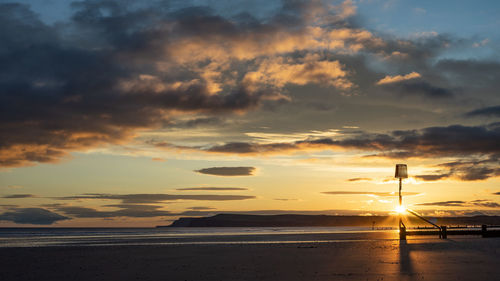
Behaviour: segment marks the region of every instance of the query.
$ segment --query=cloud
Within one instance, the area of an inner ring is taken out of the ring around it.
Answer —
[[[495,195],[500,195],[500,192],[494,192],[496,193],[492,193]]]
[[[453,95],[446,85],[444,75],[429,75],[428,62],[457,40],[449,36],[436,34],[411,40],[383,38],[361,27],[355,18],[356,8],[352,1],[345,1],[336,5],[322,1],[284,1],[282,6],[265,18],[249,15],[227,16],[207,7],[194,7],[190,5],[166,5],[163,0],[139,5],[128,5],[120,1],[82,1],[72,5],[74,12],[66,22],[56,25],[45,24],[25,5],[3,4],[0,9],[0,21],[4,27],[1,35],[5,47],[0,54],[2,65],[0,87],[0,132],[4,137],[0,142],[0,166],[16,167],[59,161],[73,151],[83,151],[98,146],[127,143],[141,131],[166,127],[189,128],[217,125],[219,121],[215,114],[243,113],[270,104],[283,104],[294,99],[285,88],[295,85],[317,85],[330,88],[336,93],[363,90],[363,84],[372,86],[377,75],[366,66],[365,55],[404,59],[403,75],[385,77],[389,79],[404,79],[392,90],[429,97],[449,97]],[[277,151],[272,146],[247,147],[248,154]],[[438,79],[407,84],[405,79],[417,74]],[[324,108],[331,106],[322,101],[318,104]],[[193,118],[185,121],[184,113]]]
[[[112,1],[81,1],[73,4],[68,20],[54,25],[44,23],[27,5],[5,4],[0,5],[0,21],[4,27],[0,33],[4,47],[0,52],[1,67],[0,76],[0,167],[16,167],[34,165],[38,163],[56,163],[74,151],[84,151],[97,147],[128,143],[144,131],[163,129],[170,126],[177,129],[215,127],[237,114],[259,109],[263,119],[279,106],[290,106],[282,119],[295,114],[298,110],[308,116],[307,107],[331,110],[344,107],[334,97],[343,93],[366,98],[365,105],[373,99],[387,101],[387,93],[397,93],[403,97],[419,97],[424,104],[436,109],[435,99],[452,98],[460,95],[481,99],[488,95],[496,97],[498,63],[491,62],[441,59],[444,51],[464,45],[471,45],[469,41],[444,34],[430,33],[406,39],[378,35],[361,26],[362,20],[355,18],[356,8],[352,1],[345,1],[336,5],[323,1],[285,1],[271,13],[252,15],[247,13],[228,16],[215,9],[188,4],[170,5],[163,1],[154,1],[138,5]],[[211,152],[222,152],[254,154],[294,151],[319,145],[311,143],[278,143],[266,145],[238,142],[211,147]],[[398,69],[403,75],[382,77],[368,60],[380,58],[383,69]],[[391,81],[373,89],[373,84],[386,79]],[[332,93],[328,98],[316,96],[327,91]],[[312,88],[298,92],[294,88]],[[311,126],[306,117],[301,122]],[[314,118],[321,123],[327,118]]]
[[[379,85],[394,83],[417,78],[419,78],[422,76],[418,73],[416,72],[412,72],[406,75],[386,76],[377,82],[376,84]]]
[[[168,161],[166,159],[157,157],[155,157],[150,160],[158,162],[163,162]]]
[[[188,200],[209,201],[223,201],[238,200],[255,199],[255,196],[245,195],[214,195],[210,194],[192,195],[193,194],[185,195],[163,194],[105,194],[97,193],[95,194],[85,194],[74,196],[59,197],[55,197],[54,199],[63,200],[75,200],[88,199],[111,200],[121,200],[125,204],[135,204],[158,203],[166,201]]]
[[[124,217],[128,217],[139,218],[150,217],[171,216],[172,214],[171,212],[162,210],[158,210],[163,206],[146,205],[128,204],[124,204],[120,205],[107,205],[107,207],[116,207],[121,209],[113,211],[102,211],[91,208],[86,207],[70,206],[56,207],[56,210],[60,211],[67,215],[72,217],[83,218],[101,218]]]
[[[471,168],[460,175],[461,180],[470,181],[483,180],[487,179],[491,177],[498,176],[500,172],[500,169],[496,169],[488,167],[471,167]]]
[[[370,181],[373,179],[369,178],[351,178],[346,181],[352,182],[363,181]]]
[[[1,198],[10,199],[15,199],[28,198],[32,198],[36,197],[36,195],[30,194],[14,194],[10,195],[6,195]]]
[[[213,167],[211,168],[206,168],[198,170],[195,171],[202,174],[221,176],[252,176],[255,170],[255,167]]]
[[[399,82],[389,83],[382,84],[386,90],[389,90],[398,94],[399,96],[410,97],[416,96],[421,97],[435,99],[451,98],[455,95],[453,93],[450,89],[443,87],[435,86],[431,83],[424,81],[414,81],[410,80],[408,81],[404,80]]]
[[[31,224],[46,225],[50,225],[58,221],[71,219],[70,218],[58,214],[42,208],[20,208],[0,214],[0,220],[9,221],[20,224]]]
[[[189,216],[195,217],[226,213],[235,214],[250,214],[261,215],[284,214],[290,214],[329,215],[357,215],[365,213],[358,210],[326,210],[322,211],[294,210],[264,210],[242,211],[220,210],[214,211],[213,208],[205,207],[192,207],[187,211],[176,213],[166,211],[158,210],[159,206],[154,206],[154,210],[149,209],[147,210],[133,210],[125,209],[114,211],[104,211],[83,207],[62,207],[57,209],[69,216],[80,218],[102,218],[125,217],[155,217],[166,216],[170,217]],[[374,214],[386,215],[386,212],[379,212],[375,211]]]
[[[299,199],[291,198],[275,198],[272,200],[281,201],[300,201]]]
[[[1,204],[0,207],[3,208],[12,209],[10,208],[15,208],[19,207],[19,205],[9,204]]]
[[[497,78],[500,70],[500,62],[493,60],[485,60],[465,59],[461,60],[453,59],[441,59],[434,65],[434,69],[439,72],[444,73],[451,78],[451,82],[455,85],[463,89],[470,89],[470,94],[478,94],[477,91],[482,91],[483,104],[491,105],[498,104],[498,102],[494,97],[500,83]],[[497,101],[493,103],[492,101]]]
[[[168,126],[170,128],[184,128],[182,129],[189,128],[208,127],[219,126],[223,126],[225,121],[225,120],[219,117],[200,117],[198,118],[191,119],[185,120],[178,120],[174,122],[169,123]]]
[[[193,206],[195,207],[190,207],[186,209],[193,210],[213,210],[217,208],[208,207],[200,206]]]
[[[496,123],[486,125],[472,126],[454,125],[439,127],[429,127],[417,130],[399,130],[386,133],[378,133],[356,132],[344,135],[340,134],[336,137],[310,136],[301,140],[282,142],[273,142],[267,138],[260,142],[231,142],[212,146],[194,147],[184,147],[161,143],[150,143],[157,147],[168,149],[179,149],[210,153],[233,154],[243,156],[282,154],[289,154],[302,151],[317,150],[351,150],[364,152],[366,157],[379,157],[393,159],[424,158],[437,159],[447,157],[462,159],[458,161],[440,164],[434,173],[415,175],[418,180],[433,181],[451,178],[466,181],[483,180],[500,175],[500,147],[496,144],[500,143],[500,126]]]
[[[236,210],[198,211],[187,211],[176,214],[176,216],[211,216],[217,214],[236,214],[259,215],[284,215],[288,214],[309,215],[319,215],[354,216],[363,215],[367,213],[365,210],[277,210],[270,209],[266,210],[240,211]],[[388,212],[378,211],[374,211],[370,210],[371,215],[379,215],[383,216],[388,214]]]
[[[500,208],[500,204],[499,203],[488,200],[484,200],[484,199],[482,200],[477,200],[471,201],[472,204],[478,206],[492,208]]]
[[[380,192],[360,191],[327,191],[325,192],[321,192],[322,194],[333,195],[365,195],[379,197],[396,197],[400,195],[396,192]],[[421,193],[413,192],[403,192],[404,197],[405,196],[411,196],[418,195]]]
[[[449,173],[444,173],[446,174],[430,174],[416,175],[415,178],[425,181],[435,181],[448,178],[451,176]]]
[[[500,176],[500,168],[497,167],[500,162],[497,154],[492,154],[489,158],[465,160],[456,161],[443,163],[436,166],[441,170],[437,170],[435,174],[421,175],[417,175],[416,178],[426,181],[434,181],[449,178],[456,178],[465,181],[470,181],[485,180],[491,177]]]
[[[415,205],[424,206],[457,206],[459,207],[467,205],[465,201],[440,201],[442,202],[438,202],[420,203]]]
[[[15,167],[57,162],[73,151],[84,151],[95,147],[129,142],[141,130],[156,129],[170,123],[171,116],[185,114],[240,113],[255,109],[264,103],[288,101],[281,88],[287,84],[303,85],[313,83],[344,89],[352,87],[340,62],[315,55],[320,49],[334,52],[353,51],[383,44],[382,40],[365,30],[347,25],[344,21],[355,13],[355,7],[349,0],[335,7],[318,1],[306,2],[285,2],[277,12],[263,21],[249,15],[227,18],[206,7],[189,7],[178,10],[162,1],[141,5],[127,5],[120,1],[82,1],[72,4],[74,13],[65,22],[55,25],[46,24],[26,5],[8,3],[0,5],[1,38],[4,46],[0,53],[2,63],[0,87],[0,132],[3,137],[0,143],[0,167]],[[202,119],[184,124],[193,127],[214,120]],[[250,73],[266,81],[250,81]],[[302,51],[306,54],[292,58],[289,54]]]
[[[476,48],[481,47],[486,45],[491,41],[487,38],[484,39],[479,42],[477,42],[473,43],[473,47]]]
[[[335,87],[342,89],[349,89],[354,85],[346,79],[347,73],[342,69],[342,65],[337,61],[320,60],[319,55],[308,55],[303,59],[303,63],[294,63],[292,59],[280,57],[263,60],[256,71],[252,72],[248,72],[245,76],[244,81],[253,84],[258,84],[262,83],[271,85],[275,87],[283,87],[287,84],[305,85],[311,83]]]
[[[188,188],[179,188],[175,190],[182,191],[241,191],[248,190],[247,188],[233,187],[192,187]]]
[[[470,111],[466,113],[466,116],[471,117],[483,116],[486,117],[500,117],[500,106],[492,106],[488,107],[485,107]]]
[[[238,154],[250,154],[248,155],[256,154],[266,154],[279,153],[284,151],[293,150],[297,150],[297,143],[281,143],[261,144],[257,143],[235,142],[231,142],[221,145],[212,146],[204,151],[211,152],[221,153]]]
[[[422,210],[418,210],[419,213],[424,216],[431,217],[452,217],[475,216],[496,216],[500,215],[500,211],[499,213],[498,210],[484,210],[479,211],[476,209],[455,210],[451,210],[447,208],[447,209]]]
[[[500,204],[499,203],[488,200],[482,199],[478,199],[480,200],[466,201],[443,201],[439,202],[421,203],[415,205],[424,206],[437,206],[456,207],[465,207],[476,206],[490,208],[499,208]]]
[[[312,138],[291,142],[269,143],[234,142],[202,148],[173,146],[163,143],[153,144],[159,147],[169,148],[188,149],[207,152],[245,155],[283,153],[314,149],[355,149],[363,151],[372,151],[377,152],[377,156],[389,158],[414,157],[428,157],[432,158],[447,157],[455,157],[479,155],[493,155],[500,152],[500,148],[497,144],[500,140],[500,126],[473,126],[451,125],[444,127],[429,127],[418,130],[399,130],[386,133],[359,133],[349,137],[329,138]]]

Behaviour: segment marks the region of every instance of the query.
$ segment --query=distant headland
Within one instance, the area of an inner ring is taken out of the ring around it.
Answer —
[[[223,214],[219,214],[209,217],[182,217],[167,226],[157,226],[160,227],[297,227],[320,226],[365,226],[374,227],[396,226],[398,218],[397,216],[344,216],[322,215],[300,215],[294,214],[272,215]],[[429,219],[434,221],[437,225],[479,225],[483,224],[496,225],[500,225],[500,216],[472,216],[468,217],[429,217]],[[412,217],[408,217],[409,222],[418,226],[422,222]]]

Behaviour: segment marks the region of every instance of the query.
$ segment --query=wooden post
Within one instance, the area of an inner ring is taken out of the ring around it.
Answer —
[[[401,224],[399,230],[400,241],[401,240],[406,240],[406,228],[404,224]]]
[[[396,178],[399,178],[399,207],[400,211],[399,216],[399,228],[400,240],[406,240],[406,227],[403,222],[402,217],[402,187],[402,179],[404,178],[408,178],[407,169],[407,165],[405,164],[396,164],[396,168],[395,175]]]
[[[487,237],[487,227],[486,225],[482,225],[482,235],[483,239],[485,237]]]
[[[399,228],[400,240],[406,240],[406,228],[402,220],[402,213],[400,213],[399,216]],[[399,178],[399,203],[400,209],[402,206],[402,178]]]
[[[447,239],[447,226],[441,226],[442,238],[443,239]]]

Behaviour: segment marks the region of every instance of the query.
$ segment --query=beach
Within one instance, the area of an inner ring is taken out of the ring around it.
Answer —
[[[302,241],[298,241],[293,237],[271,241],[264,239],[249,241],[243,237],[238,238],[230,237],[205,240],[189,240],[182,243],[152,243],[104,245],[28,247],[5,247],[0,250],[0,280],[39,280],[175,280],[204,281],[227,280],[360,280],[495,280],[500,274],[500,238],[456,237],[449,239],[438,239],[434,237],[420,237],[401,242],[390,235],[384,237],[371,234],[361,234],[353,238],[348,234],[333,234],[328,237],[320,236],[314,238],[313,234]]]

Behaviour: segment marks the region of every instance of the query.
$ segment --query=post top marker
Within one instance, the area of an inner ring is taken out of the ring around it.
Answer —
[[[407,167],[407,165],[405,164],[396,164],[395,177],[396,178],[408,178]]]

